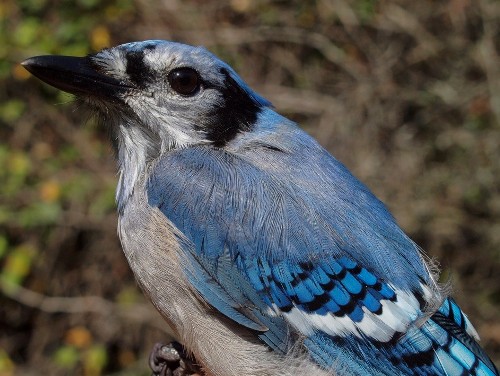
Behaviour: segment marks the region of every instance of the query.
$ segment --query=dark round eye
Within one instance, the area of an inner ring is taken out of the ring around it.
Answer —
[[[182,95],[193,95],[199,90],[201,82],[200,78],[198,74],[194,69],[190,68],[178,68],[171,71],[168,75],[168,81],[172,89],[178,93]]]

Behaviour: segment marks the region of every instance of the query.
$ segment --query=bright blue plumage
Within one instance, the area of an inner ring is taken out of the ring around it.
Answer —
[[[292,323],[297,331],[307,336],[306,345],[317,362],[328,369],[339,365],[353,374],[409,374],[455,374],[456,369],[467,372],[472,368],[485,370],[492,367],[470,336],[468,346],[459,347],[460,341],[449,336],[440,322],[430,319],[419,329],[412,324],[423,315],[426,302],[424,295],[432,290],[433,283],[415,245],[400,230],[382,204],[341,165],[305,134],[269,110],[265,110],[259,120],[268,132],[272,126],[280,138],[279,148],[261,148],[259,155],[267,161],[264,166],[254,163],[255,147],[231,152],[202,146],[174,152],[160,160],[152,174],[148,187],[149,202],[160,209],[191,242],[187,250],[191,257],[202,257],[211,265],[216,265],[223,251],[232,262],[232,271],[245,279],[245,286],[239,285],[241,289],[252,289],[251,308],[239,298],[240,308],[251,312],[247,318],[258,313],[260,322],[267,327],[270,319]],[[379,329],[349,331],[355,326],[335,324],[335,316],[360,324],[369,314],[374,322],[390,309],[381,305],[390,301],[397,309],[399,292],[414,297],[400,313],[396,312],[389,319],[407,318],[401,326],[407,335],[381,321]],[[212,274],[210,283],[199,279],[199,269],[190,276],[192,282],[205,299],[230,318],[245,325],[231,310],[216,304],[218,287],[234,292],[234,281]],[[316,314],[315,321],[328,317],[324,324],[334,324],[330,329],[305,323],[308,314]],[[476,361],[476,365],[457,363],[455,352]],[[278,348],[271,341],[262,337],[272,348]],[[483,375],[495,375],[491,369]],[[272,309],[273,314],[266,313],[266,308]],[[298,314],[289,314],[296,309]]]
[[[498,371],[476,342],[477,334],[456,303],[439,289],[418,247],[405,235],[382,203],[337,160],[292,122],[274,112],[269,102],[251,90],[231,68],[204,49],[163,41],[144,41],[118,46],[85,58],[49,57],[32,58],[24,63],[29,70],[56,87],[82,95],[100,111],[112,134],[119,162],[120,178],[117,193],[120,221],[119,232],[125,253],[139,283],[172,328],[205,369],[216,375],[292,375],[305,373],[319,375],[465,375],[498,376]]]

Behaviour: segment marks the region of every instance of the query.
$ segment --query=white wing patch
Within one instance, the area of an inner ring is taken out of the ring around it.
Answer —
[[[368,337],[381,342],[386,342],[390,340],[396,332],[404,333],[411,324],[418,318],[421,313],[419,302],[412,293],[398,289],[393,286],[389,286],[396,292],[397,301],[381,300],[382,312],[378,314],[373,313],[363,307],[363,319],[359,322],[355,322],[346,315],[339,317],[329,314],[323,315],[305,312],[296,307],[292,308],[289,312],[283,314],[287,321],[297,330],[306,336],[314,334],[317,330],[333,336],[338,336],[345,337],[350,335],[354,335],[358,337]]]

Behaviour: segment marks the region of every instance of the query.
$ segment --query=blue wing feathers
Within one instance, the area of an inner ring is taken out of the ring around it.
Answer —
[[[210,263],[202,257],[190,253],[186,257],[191,258],[190,267],[186,269],[186,275],[193,285],[211,305],[222,313],[236,322],[250,329],[257,331],[260,338],[276,351],[286,353],[290,340],[288,331],[282,319],[270,317],[264,313],[268,306],[254,295],[255,293],[246,280],[238,273],[234,273],[232,263],[225,257],[220,258],[216,264]],[[231,286],[231,291],[225,290],[222,286]]]
[[[268,149],[240,151],[238,156],[220,149],[198,146],[175,151],[163,157],[156,165],[147,188],[149,204],[158,207],[192,244],[185,249],[190,267],[186,273],[191,282],[208,303],[234,321],[252,330],[273,349],[284,352],[290,347],[288,332],[290,328],[285,315],[298,311],[306,320],[309,314],[324,323],[347,319],[329,334],[309,323],[301,329],[308,331],[304,344],[318,364],[327,369],[340,365],[354,375],[377,374],[427,375],[464,373],[495,376],[495,368],[470,335],[474,331],[454,301],[447,300],[436,314],[421,327],[408,327],[407,333],[390,332],[400,327],[390,320],[406,317],[409,323],[416,319],[423,303],[422,284],[430,283],[431,279],[415,245],[401,231],[383,205],[341,165],[299,130],[293,136],[301,145],[289,144],[290,148],[302,148],[303,152],[284,153]],[[412,296],[417,303],[398,295],[402,291]],[[369,336],[391,339],[379,343]],[[294,155],[308,155],[305,159],[294,160]],[[255,159],[252,153],[268,153]],[[265,165],[257,165],[255,160],[266,161]],[[358,329],[350,334],[351,325]],[[332,335],[338,329],[341,334]]]
[[[186,269],[186,273],[189,279],[193,284],[203,295],[210,303],[214,307],[226,315],[242,325],[255,330],[262,331],[268,330],[266,327],[251,320],[242,314],[237,309],[240,305],[240,303],[232,298],[227,291],[225,291],[219,283],[215,283],[214,279],[211,275],[215,271],[206,269],[206,263],[199,259],[196,262],[197,268],[193,271]]]
[[[377,282],[377,280],[375,276],[367,271],[365,268],[361,268],[360,272],[358,273],[358,277],[362,283],[363,283],[367,286],[372,286],[376,284]]]
[[[381,305],[380,300],[376,299],[372,294],[368,292],[362,300],[362,305],[366,307],[370,312],[377,313],[381,313],[382,306]]]

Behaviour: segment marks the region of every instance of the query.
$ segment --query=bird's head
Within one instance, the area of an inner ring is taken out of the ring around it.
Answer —
[[[122,174],[131,175],[129,185],[134,183],[149,161],[170,150],[196,144],[209,144],[221,148],[238,135],[251,130],[263,108],[271,106],[269,102],[250,89],[231,67],[203,48],[166,41],[151,40],[124,44],[103,50],[96,54],[83,57],[51,56],[39,56],[28,59],[22,63],[27,70],[50,85],[76,95],[98,113],[105,126],[110,129],[113,143],[116,149]]]
[[[135,132],[145,132],[153,139],[161,144],[156,146],[164,150],[197,143],[211,143],[217,146],[224,145],[240,132],[250,129],[259,111],[264,107],[270,106],[269,102],[251,90],[232,68],[202,47],[195,47],[173,42],[158,40],[152,40],[125,44],[103,50],[96,54],[83,57],[51,56],[39,56],[28,59],[22,63],[31,73],[47,83],[64,91],[75,94],[98,111],[111,127],[138,128]]]

